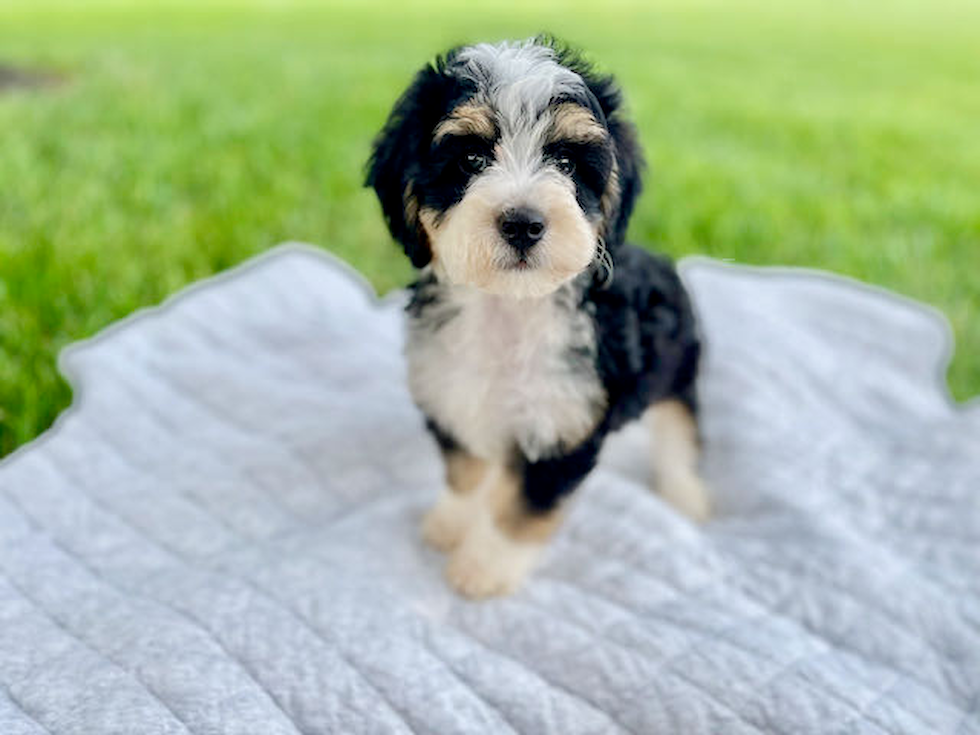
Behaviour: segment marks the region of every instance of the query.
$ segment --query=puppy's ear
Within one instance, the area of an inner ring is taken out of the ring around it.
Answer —
[[[606,119],[607,126],[615,145],[619,194],[617,208],[606,228],[607,245],[618,245],[624,242],[629,221],[642,186],[641,178],[645,165],[635,126],[622,116],[622,93],[612,76],[585,76],[585,80],[591,92],[595,96]]]
[[[410,86],[395,104],[383,128],[374,141],[372,154],[367,166],[366,185],[373,187],[380,201],[383,213],[391,234],[402,246],[414,266],[419,269],[429,263],[432,255],[428,239],[419,219],[419,192],[415,183],[431,141],[432,132],[446,110],[454,80],[444,73],[444,63],[441,59],[434,65],[428,65],[418,72]]]

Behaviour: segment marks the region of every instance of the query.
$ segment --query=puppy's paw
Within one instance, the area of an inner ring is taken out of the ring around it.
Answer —
[[[462,541],[468,528],[469,523],[466,514],[466,509],[462,507],[460,500],[446,494],[434,507],[427,512],[422,521],[421,530],[423,540],[430,546],[438,551],[447,552],[457,547]]]
[[[690,519],[699,523],[707,521],[711,513],[710,496],[707,487],[701,478],[697,474],[685,472],[659,478],[657,485],[657,491],[665,500]]]
[[[517,590],[526,575],[526,570],[517,570],[499,561],[470,553],[464,553],[461,548],[452,555],[446,569],[446,578],[454,589],[462,595],[474,599],[478,599],[511,594]]]
[[[493,529],[478,529],[467,537],[464,543],[453,552],[446,569],[446,577],[454,589],[464,596],[475,599],[511,594],[518,589],[530,570],[537,553],[536,546],[514,542]]]

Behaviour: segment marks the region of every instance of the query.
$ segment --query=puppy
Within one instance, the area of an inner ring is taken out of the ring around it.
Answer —
[[[696,520],[706,517],[709,502],[696,471],[698,448],[695,383],[700,347],[688,298],[670,261],[623,243],[628,221],[640,189],[643,163],[634,128],[622,115],[620,93],[612,77],[598,75],[572,51],[547,38],[455,48],[421,70],[396,104],[374,144],[366,181],[378,195],[387,225],[419,273],[411,289],[406,350],[410,389],[445,460],[447,488],[423,522],[423,536],[432,546],[450,553],[446,577],[461,594],[476,598],[513,592],[521,583],[545,543],[559,525],[569,495],[593,468],[606,435],[641,416],[656,436],[651,451],[657,488],[669,502]]]

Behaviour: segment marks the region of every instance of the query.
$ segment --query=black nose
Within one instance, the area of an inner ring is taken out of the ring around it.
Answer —
[[[498,219],[498,228],[505,241],[520,252],[524,252],[541,240],[545,233],[546,223],[543,215],[536,210],[526,207],[505,210]]]

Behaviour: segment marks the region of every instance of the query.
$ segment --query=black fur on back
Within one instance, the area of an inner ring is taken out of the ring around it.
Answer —
[[[696,378],[701,349],[695,318],[687,293],[670,259],[627,244],[612,253],[615,267],[613,280],[607,282],[596,276],[584,294],[581,306],[593,316],[597,337],[597,369],[607,396],[607,409],[595,431],[577,446],[532,464],[521,457],[516,458],[517,467],[524,477],[524,499],[531,512],[548,512],[573,490],[594,466],[606,437],[643,413],[650,405],[663,400],[680,400],[695,416],[697,411]]]

